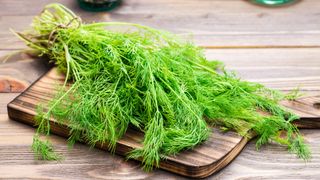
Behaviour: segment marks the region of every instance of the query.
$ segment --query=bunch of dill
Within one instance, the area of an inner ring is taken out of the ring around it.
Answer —
[[[183,150],[190,149],[206,140],[210,134],[210,125],[217,125],[226,130],[233,130],[244,136],[251,130],[257,135],[258,139],[256,144],[258,148],[269,141],[274,141],[286,146],[300,157],[305,159],[309,158],[309,151],[297,129],[291,122],[298,118],[278,105],[278,101],[286,97],[278,92],[270,90],[259,84],[243,81],[239,79],[234,75],[223,70],[218,74],[219,62],[209,61],[204,57],[203,50],[190,43],[182,41],[174,35],[148,27],[136,24],[115,22],[107,22],[87,24],[82,23],[80,18],[68,9],[59,4],[49,4],[40,15],[34,18],[31,31],[16,34],[26,42],[28,46],[41,55],[47,55],[56,65],[60,71],[66,74],[66,80],[54,99],[48,104],[48,111],[41,111],[37,117],[38,127],[37,134],[42,133],[49,135],[50,129],[48,121],[52,116],[59,123],[68,124],[71,129],[71,136],[68,142],[72,144],[82,137],[93,145],[98,142],[108,142],[110,150],[114,150],[117,140],[123,136],[129,126],[144,131],[143,147],[132,151],[128,154],[128,158],[141,158],[146,170],[159,165],[159,161],[166,155],[173,155]],[[41,147],[40,141],[36,137],[34,148],[40,156],[42,151],[35,146]],[[118,27],[122,29],[130,27],[123,32],[108,29],[108,27]],[[268,116],[263,115],[256,110],[268,112]],[[285,132],[285,136],[280,136],[281,132]],[[66,82],[71,81],[71,86]]]

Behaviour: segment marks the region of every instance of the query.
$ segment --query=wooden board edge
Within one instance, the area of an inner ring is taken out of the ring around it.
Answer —
[[[215,173],[223,168],[229,164],[242,150],[249,140],[248,138],[242,138],[238,144],[231,149],[227,154],[217,161],[213,162],[214,163],[199,166],[180,163],[172,161],[170,157],[160,163],[160,168],[165,170],[179,174],[184,176],[196,178],[204,178],[209,176]],[[33,126],[35,126],[35,123],[33,119],[36,114],[30,110],[30,112],[20,109],[17,102],[24,93],[22,93],[19,95],[7,105],[8,113],[9,117],[14,120]],[[70,129],[66,126],[59,124],[50,121],[51,129],[52,133],[64,137],[69,137],[69,131]],[[298,120],[294,121],[296,125],[300,128],[314,128],[314,120],[319,120],[316,118],[310,118],[308,119]],[[117,142],[117,148],[115,152],[117,154],[124,156],[130,151],[134,148]],[[39,81],[42,77],[47,75],[51,70],[45,73],[29,86],[25,92],[29,90],[35,83]],[[108,150],[108,144],[97,144],[96,147],[104,150]],[[320,128],[320,122],[316,121],[318,122]],[[84,141],[80,143],[85,143]]]
[[[319,129],[320,127],[320,117],[318,118],[306,118],[300,119],[293,121],[293,124],[299,128],[300,129]]]
[[[220,170],[230,163],[241,151],[249,140],[247,138],[243,138],[240,142],[220,160],[210,164],[202,166],[194,166],[186,165],[182,166],[176,162],[169,159],[160,162],[160,168],[183,176],[195,178],[204,178],[209,176]],[[35,127],[34,117],[36,114],[29,112],[24,112],[19,109],[15,103],[16,99],[11,102],[7,105],[8,111],[8,115],[10,119]],[[53,134],[67,138],[69,137],[69,127],[59,124],[50,121],[50,127]],[[127,152],[131,151],[134,147],[129,147],[120,143],[117,143],[117,147],[115,153],[120,155],[125,156]],[[103,145],[98,143],[96,146],[97,148],[108,151],[107,143]],[[84,141],[80,143],[85,143]]]
[[[220,170],[230,163],[241,151],[249,140],[246,138],[242,138],[240,142],[230,151],[222,158],[219,160],[210,164],[205,165],[201,166],[192,166],[188,164],[184,164],[183,168],[181,168],[181,165],[174,161],[170,157],[160,162],[160,168],[183,176],[195,178],[204,178],[209,176]],[[36,127],[35,125],[34,116],[36,115],[33,111],[27,112],[22,111],[15,103],[20,100],[18,99],[25,94],[23,93],[27,91],[36,83],[49,73],[53,69],[51,69],[42,75],[27,88],[24,92],[20,94],[10,102],[7,106],[8,115],[10,119],[26,124],[30,126]],[[50,121],[50,127],[52,133],[62,137],[68,138],[70,129],[66,126]],[[133,147],[129,147],[120,143],[117,143],[117,148],[115,153],[120,155],[125,156],[127,152],[133,150]],[[103,145],[98,143],[96,146],[97,148],[108,151],[107,143]],[[24,116],[26,118],[20,118]],[[85,144],[85,142],[79,142]],[[176,167],[179,166],[179,168]]]

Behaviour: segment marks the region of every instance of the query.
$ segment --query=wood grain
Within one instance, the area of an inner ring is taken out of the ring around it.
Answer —
[[[10,92],[14,93],[23,92],[27,87],[28,86],[27,83],[20,81],[17,80],[12,78],[3,76],[2,78],[0,75],[0,92],[8,93]]]
[[[31,57],[24,53],[18,51],[16,52],[0,51],[0,93],[17,93],[22,92],[33,82],[41,75],[50,67],[47,62],[40,58]],[[35,71],[39,69],[40,71]],[[42,72],[40,69],[43,69]]]
[[[7,104],[13,100],[13,99],[19,95],[21,94],[19,93],[0,93],[0,114],[6,114],[7,112]]]
[[[53,135],[50,139],[54,144],[56,150],[65,156],[65,160],[58,163],[54,162],[39,161],[35,160],[32,152],[30,149],[34,132],[34,128],[25,125],[21,123],[9,120],[7,114],[0,114],[0,166],[1,178],[6,179],[50,179],[54,180],[77,179],[176,179],[184,179],[183,177],[158,169],[148,173],[142,171],[138,162],[134,161],[125,161],[120,155],[112,155],[103,151],[80,144],[75,144],[73,151],[68,151],[65,139]],[[320,167],[320,143],[318,140],[320,137],[319,130],[301,130],[307,142],[311,147],[313,157],[311,161],[306,163],[292,155],[288,154],[285,148],[274,145],[263,146],[260,151],[256,151],[254,141],[249,142],[240,155],[229,165],[224,169],[208,179],[307,179],[317,179],[320,174],[318,170]]]
[[[206,0],[202,1],[194,0],[125,0],[125,4],[116,11],[109,13],[90,13],[80,10],[77,6],[75,0],[56,0],[71,8],[81,15],[86,22],[95,21],[128,21],[158,27],[174,32],[186,34],[196,33],[193,37],[197,44],[209,48],[216,47],[221,49],[210,49],[207,57],[211,59],[218,59],[225,62],[227,69],[234,70],[243,78],[253,81],[260,82],[270,87],[288,91],[300,85],[302,91],[308,95],[320,95],[319,69],[319,44],[320,40],[319,31],[319,14],[320,0],[304,0],[293,6],[273,9],[258,7],[241,0]],[[67,151],[65,140],[56,136],[52,137],[56,148],[67,157],[65,161],[58,163],[35,161],[30,150],[34,128],[9,120],[6,113],[6,104],[19,94],[15,93],[0,93],[0,135],[0,179],[116,179],[183,179],[182,177],[158,169],[150,173],[143,172],[140,168],[139,163],[132,161],[127,162],[117,155],[113,156],[100,150],[77,144],[74,151]],[[254,141],[249,142],[239,156],[229,165],[217,174],[209,177],[208,179],[318,179],[320,175],[320,137],[319,130],[301,130],[311,148],[313,156],[312,160],[306,163],[287,153],[285,148],[274,145],[263,147],[260,151],[256,151]],[[23,30],[30,24],[32,17],[40,11],[45,4],[54,1],[48,0],[37,1],[33,0],[26,1],[14,0],[0,0],[0,55],[4,55],[13,50],[24,48],[24,44],[9,32],[9,28]],[[28,68],[18,62],[12,62],[4,64],[0,64],[0,69],[3,65],[15,71],[0,70],[1,75],[31,83],[49,69],[37,60],[29,65],[25,64]]]
[[[60,162],[39,161],[34,159],[34,155],[30,148],[32,142],[32,138],[34,134],[34,128],[29,127],[21,123],[9,120],[7,114],[0,114],[0,169],[1,175],[0,179],[73,179],[142,179],[146,178],[169,179],[178,179],[182,178],[178,176],[174,177],[170,173],[160,170],[156,170],[150,173],[146,173],[142,171],[138,162],[130,160],[126,162],[122,157],[115,155],[93,148],[80,144],[75,144],[72,151],[69,151],[65,139],[53,135],[50,139],[54,144],[56,150],[65,156],[64,160]]]
[[[303,160],[297,159],[293,154],[288,154],[284,148],[275,144],[268,145],[263,147],[258,151],[256,151],[254,141],[252,141],[248,144],[237,158],[224,170],[219,172],[216,176],[212,177],[212,179],[247,179],[252,180],[261,179],[265,180],[266,179],[270,180],[275,179],[287,179],[285,180],[294,179],[318,179],[320,172],[319,173],[320,165],[320,144],[319,140],[320,136],[319,130],[301,130],[301,132],[304,136],[307,143],[311,145],[312,157],[311,161],[305,162]]]
[[[284,47],[320,47],[320,32],[319,28],[320,20],[320,16],[319,11],[320,5],[317,0],[304,0],[293,6],[282,8],[266,8],[253,5],[245,1],[237,0],[230,0],[226,1],[218,0],[208,0],[199,2],[198,0],[135,0],[125,0],[122,6],[116,10],[110,13],[89,13],[82,10],[77,6],[76,1],[66,0],[60,0],[59,2],[66,5],[81,16],[86,22],[99,21],[123,21],[139,23],[181,34],[192,35],[197,44],[209,48],[247,48],[258,47],[262,48],[269,47],[279,48]],[[37,2],[37,6],[31,6],[32,3],[15,0],[2,0],[0,4],[2,8],[7,10],[0,12],[0,43],[0,49],[17,49],[25,46],[7,30],[11,28],[18,30],[23,30],[30,24],[33,16],[39,13],[46,4],[53,1],[47,0]]]
[[[206,177],[225,167],[230,162],[238,155],[248,141],[248,139],[241,137],[233,132],[222,133],[218,129],[213,128],[211,137],[204,143],[196,147],[195,149],[182,152],[175,156],[167,156],[160,164],[160,168],[185,176],[191,177],[202,178]],[[10,118],[34,126],[35,124],[34,117],[36,114],[37,105],[41,104],[45,104],[55,95],[55,86],[63,84],[64,80],[64,76],[58,73],[55,67],[37,81],[18,97],[8,104],[8,114]],[[320,111],[313,105],[320,101],[320,96],[318,97],[310,97],[301,99],[298,101],[285,101],[281,103],[302,118],[296,124],[304,128],[320,128]],[[132,150],[142,147],[143,135],[141,132],[131,129],[118,141],[115,152],[121,155],[125,155]],[[55,123],[54,118],[50,122],[51,132],[64,137],[69,137],[69,129],[67,124],[62,125]],[[98,144],[95,146],[104,150],[108,150],[108,144]]]
[[[319,95],[320,89],[320,53],[319,49],[301,48],[297,49],[295,48],[277,48],[273,49],[207,49],[205,52],[207,59],[220,60],[226,65],[226,69],[234,72],[244,79],[255,82],[258,82],[263,84],[270,88],[276,89],[284,91],[288,91],[299,87],[300,90],[308,94]]]
[[[213,128],[211,137],[204,143],[196,147],[195,149],[182,152],[175,156],[167,156],[160,164],[160,168],[185,176],[201,178],[206,177],[219,170],[225,166],[237,156],[249,139],[244,138],[233,132],[222,133],[218,129]],[[55,86],[64,82],[64,76],[57,72],[56,68],[53,68],[24,92],[14,100],[8,104],[8,114],[10,118],[33,126],[35,125],[34,118],[36,111],[37,105],[42,104],[46,104],[52,97],[55,93]],[[143,135],[142,133],[132,129],[129,129],[123,137],[117,143],[115,152],[121,155],[125,155],[132,150],[142,147]],[[54,120],[51,120],[50,125],[51,131],[56,134],[65,137],[69,137],[69,129],[67,125],[56,124]],[[108,144],[98,144],[95,146],[104,150],[108,150]]]

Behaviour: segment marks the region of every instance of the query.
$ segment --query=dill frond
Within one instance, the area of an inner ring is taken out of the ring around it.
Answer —
[[[35,154],[35,158],[40,160],[61,160],[63,159],[62,156],[54,152],[54,149],[52,144],[47,140],[41,140],[39,136],[39,135],[36,134],[33,138],[32,150]]]
[[[225,130],[233,130],[245,137],[250,129],[257,135],[257,148],[271,141],[286,145],[290,151],[305,159],[309,157],[309,153],[297,129],[290,123],[298,117],[289,112],[277,103],[286,97],[279,92],[268,89],[260,84],[242,81],[234,74],[224,70],[222,63],[215,61],[208,61],[205,57],[202,49],[189,42],[184,42],[175,35],[148,27],[136,24],[120,22],[106,22],[87,24],[82,23],[80,18],[60,4],[49,4],[40,15],[34,18],[31,31],[23,33],[16,33],[29,47],[43,55],[47,55],[60,71],[66,74],[66,81],[62,88],[59,88],[56,97],[49,103],[47,112],[39,112],[38,131],[48,134],[50,130],[48,118],[54,117],[58,123],[68,124],[71,129],[70,146],[82,137],[92,145],[98,143],[108,143],[111,151],[115,150],[116,143],[125,133],[128,127],[132,126],[144,132],[143,147],[135,150],[128,154],[128,158],[142,159],[145,170],[151,170],[154,166],[158,166],[161,159],[166,155],[173,155],[187,149],[191,149],[200,144],[208,138],[211,132],[209,125],[218,125]],[[44,147],[47,151],[35,148],[37,154],[48,154],[51,146],[45,143]],[[119,26],[126,31],[120,32],[111,29]],[[286,139],[280,138],[280,132],[286,132]],[[261,115],[257,110],[267,112],[270,116]],[[35,141],[35,147],[43,146],[39,142]],[[73,82],[67,86],[67,81]]]

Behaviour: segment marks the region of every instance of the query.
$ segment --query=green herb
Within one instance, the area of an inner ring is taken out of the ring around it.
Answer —
[[[183,150],[190,149],[204,141],[209,137],[211,129],[208,125],[217,125],[226,130],[234,130],[245,137],[250,129],[258,136],[257,148],[271,141],[288,146],[289,150],[298,154],[300,158],[309,159],[309,153],[298,130],[291,122],[299,118],[278,105],[278,101],[286,97],[280,93],[270,90],[259,84],[243,81],[234,75],[223,70],[220,63],[215,61],[208,61],[205,57],[202,49],[189,42],[183,41],[173,34],[137,24],[118,22],[107,22],[87,24],[82,23],[80,18],[68,9],[59,4],[49,4],[40,15],[34,18],[31,31],[16,34],[30,47],[41,55],[47,55],[60,71],[66,74],[66,80],[56,96],[48,105],[48,111],[39,113],[38,124],[38,132],[49,134],[48,120],[52,117],[56,119],[58,123],[68,124],[71,129],[71,137],[69,141],[71,145],[82,137],[93,145],[99,142],[108,143],[110,150],[114,150],[118,139],[123,137],[129,125],[144,132],[143,148],[134,150],[128,154],[128,158],[141,158],[146,170],[150,170],[154,165],[158,166],[161,159],[166,155],[174,155]],[[257,110],[268,112],[270,116],[261,115]],[[113,30],[120,26],[122,31]],[[280,136],[280,132],[284,132],[286,136]],[[67,81],[73,82],[69,86]]]
[[[38,134],[36,134],[33,138],[33,140],[32,149],[35,154],[36,159],[49,160],[61,160],[62,158],[63,157],[53,151],[55,150],[54,149],[51,143],[47,140],[41,140]]]
[[[292,91],[285,95],[285,99],[293,101],[294,100],[295,100],[300,97],[304,95],[304,94],[299,91],[299,87],[296,88],[292,90]]]

